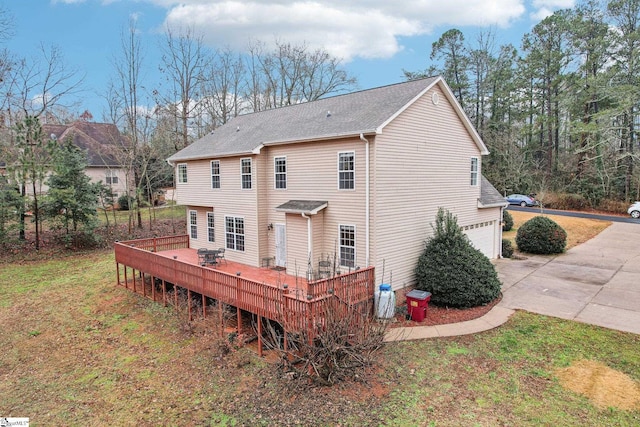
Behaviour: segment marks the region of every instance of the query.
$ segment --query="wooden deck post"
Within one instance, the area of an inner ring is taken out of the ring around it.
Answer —
[[[242,315],[241,310],[240,308],[236,308],[237,312],[237,334],[240,335],[242,330]]]
[[[128,282],[127,271],[127,267],[125,264],[124,269],[124,276],[125,288],[128,289]]]
[[[152,299],[155,303],[156,296],[155,293],[155,279],[153,275],[151,275],[151,285]]]
[[[203,318],[207,319],[206,318],[206,309],[207,303],[206,296],[203,292],[202,295],[202,310]]]
[[[263,350],[262,331],[262,322],[263,318],[260,316],[258,316],[258,353],[259,357],[263,357]]]
[[[136,285],[136,271],[133,267],[132,269],[133,287],[133,292],[135,293],[137,292]]]
[[[188,313],[188,317],[189,321],[190,321],[194,320],[192,319],[191,300],[191,291],[188,287],[187,290],[187,297]]]
[[[166,291],[166,283],[164,279],[162,279],[162,286],[163,300],[163,304],[165,308],[167,306]]]
[[[178,310],[178,288],[176,284],[173,285],[174,291],[174,295],[175,309]]]
[[[146,289],[145,276],[143,272],[141,270],[140,273],[141,281],[142,285],[143,297],[146,297]]]
[[[121,285],[120,276],[119,262],[118,264],[116,261],[117,278],[117,285]]]

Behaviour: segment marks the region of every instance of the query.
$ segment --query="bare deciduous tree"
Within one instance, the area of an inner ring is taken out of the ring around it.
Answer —
[[[164,75],[167,85],[167,91],[157,92],[160,105],[174,106],[168,110],[175,114],[179,132],[175,141],[176,150],[186,147],[192,139],[190,132],[190,123],[194,118],[194,113],[199,111],[202,98],[198,91],[203,74],[211,60],[209,55],[203,45],[202,37],[195,35],[191,29],[187,29],[175,35],[171,28],[167,28],[164,43],[161,47],[162,53],[162,64],[159,71]]]

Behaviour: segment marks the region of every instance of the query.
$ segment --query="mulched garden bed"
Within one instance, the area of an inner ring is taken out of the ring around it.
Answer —
[[[406,314],[402,312],[397,313],[393,321],[389,326],[393,328],[400,327],[425,326],[431,326],[462,322],[478,318],[482,316],[492,309],[503,298],[500,295],[498,298],[486,305],[464,309],[460,309],[448,307],[441,307],[429,304],[425,319],[421,322],[416,322],[406,318]]]

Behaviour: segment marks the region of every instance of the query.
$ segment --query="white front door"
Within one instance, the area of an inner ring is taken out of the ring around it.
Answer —
[[[275,224],[275,265],[279,267],[286,267],[286,229],[285,224]]]

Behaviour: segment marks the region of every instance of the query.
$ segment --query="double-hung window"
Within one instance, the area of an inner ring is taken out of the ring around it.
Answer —
[[[274,171],[275,189],[287,189],[287,172],[286,157],[274,157]]]
[[[338,154],[338,188],[342,190],[343,189],[355,189],[355,152],[342,152]]]
[[[197,211],[193,210],[189,210],[189,219],[190,237],[193,239],[197,239]]]
[[[340,261],[340,265],[346,267],[355,267],[355,225],[339,225],[339,241]]]
[[[470,185],[473,186],[477,186],[478,184],[479,166],[479,162],[478,158],[474,157],[471,158],[470,169]]]
[[[252,165],[251,158],[242,158],[241,161],[241,189],[252,189]]]
[[[220,187],[220,161],[218,160],[212,160],[211,163],[211,188],[214,189],[219,189]]]
[[[119,180],[118,179],[117,172],[112,170],[107,170],[106,174],[105,181],[107,185],[112,185],[118,184]]]
[[[212,212],[207,212],[207,230],[208,242],[215,242],[215,228],[214,213]]]
[[[178,164],[177,167],[177,173],[178,183],[180,184],[187,183],[187,164]]]
[[[226,216],[225,219],[226,248],[231,250],[244,251],[245,247],[245,239],[244,222],[244,218],[238,217]]]

